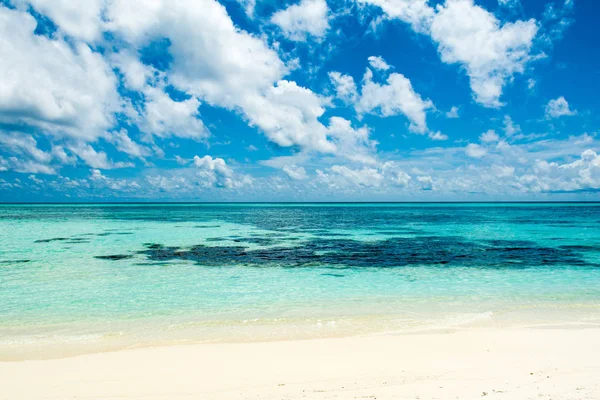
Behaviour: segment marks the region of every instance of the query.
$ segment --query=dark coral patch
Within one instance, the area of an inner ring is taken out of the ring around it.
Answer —
[[[0,260],[0,264],[15,264],[28,263],[32,261],[28,259],[27,259],[19,259],[15,260]]]
[[[95,256],[94,258],[106,260],[120,260],[133,258],[133,255],[130,255],[122,254],[120,255],[109,255]]]
[[[35,241],[34,243],[48,243],[58,241],[66,241],[70,240],[70,238],[58,237],[59,238],[44,239],[40,239]]]
[[[533,242],[519,241],[489,241],[481,243],[463,240],[458,237],[446,237],[432,236],[413,238],[395,238],[372,242],[338,239],[320,239],[308,241],[299,246],[291,247],[278,246],[266,249],[249,249],[243,246],[214,246],[198,245],[190,248],[166,247],[158,245],[140,252],[151,260],[160,261],[179,259],[191,261],[207,266],[247,265],[266,266],[299,267],[315,266],[380,267],[384,268],[414,265],[431,265],[460,266],[483,268],[522,268],[542,266],[596,266],[585,261],[577,251],[570,249],[536,246]]]

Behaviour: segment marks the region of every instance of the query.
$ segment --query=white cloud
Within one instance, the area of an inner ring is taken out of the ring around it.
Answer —
[[[6,163],[2,167],[2,169],[9,170],[20,173],[25,173],[44,174],[53,175],[57,173],[55,168],[53,166],[29,159],[23,159],[15,157],[9,157]]]
[[[30,135],[18,132],[6,132],[0,131],[0,149],[18,156],[14,156],[10,157],[6,160],[0,156],[0,171],[4,171],[9,170],[20,173],[29,173],[56,174],[56,167],[52,165],[54,161],[59,161],[60,164],[72,163],[72,158],[68,157],[60,148],[55,146],[49,151],[44,151],[39,148],[36,139]]]
[[[559,98],[549,101],[545,109],[545,113],[547,118],[558,118],[562,116],[572,116],[577,114],[576,110],[571,110],[568,103],[565,98],[561,96]]]
[[[520,0],[498,0],[499,5],[504,7],[511,8],[517,8],[521,6]]]
[[[326,139],[327,128],[317,119],[323,114],[322,99],[310,90],[299,86],[294,82],[281,79],[289,71],[275,51],[269,48],[266,42],[236,27],[222,5],[213,0],[182,0],[172,3],[165,0],[156,0],[150,6],[144,0],[114,0],[106,15],[108,27],[123,38],[138,47],[150,40],[165,37],[170,41],[169,52],[173,58],[169,72],[169,82],[178,89],[212,106],[222,107],[241,113],[251,126],[255,126],[262,130],[271,141],[283,147],[298,146],[305,150],[332,153],[336,147]]]
[[[400,169],[398,165],[393,161],[387,161],[381,166],[382,173],[386,178],[388,180],[394,185],[403,187],[407,187],[411,181],[412,177],[404,171]]]
[[[256,5],[256,0],[237,0],[238,3],[243,7],[246,14],[249,18],[254,18],[254,14]]]
[[[359,169],[353,169],[346,166],[335,165],[330,168],[331,172],[338,175],[348,182],[358,186],[371,187],[377,187],[381,185],[383,181],[383,176],[376,168],[366,167]]]
[[[499,141],[499,137],[495,131],[493,130],[488,130],[487,132],[483,133],[480,137],[480,141],[484,143],[492,143],[497,142]]]
[[[231,189],[241,187],[252,183],[251,178],[247,176],[236,177],[233,170],[230,168],[222,158],[214,158],[209,155],[205,155],[204,157],[194,156],[194,164],[198,170],[199,184],[204,187],[214,187]]]
[[[71,45],[60,38],[52,39],[34,33],[37,24],[34,18],[27,13],[0,6],[0,75],[11,79],[4,79],[0,89],[0,122],[31,125],[52,133],[67,135],[83,139],[92,139],[99,136],[113,124],[113,113],[120,109],[120,102],[116,87],[116,79],[111,69],[100,54],[94,52],[86,45],[76,42]]]
[[[125,130],[123,130],[116,132],[112,132],[107,135],[106,140],[114,144],[116,149],[133,157],[139,158],[143,159],[151,154],[149,149],[135,142],[130,138]]]
[[[105,179],[105,178],[102,173],[99,169],[93,169],[92,171],[91,169],[90,177],[88,177],[92,180],[100,180]]]
[[[336,154],[352,161],[367,164],[375,164],[375,159],[373,155],[377,142],[373,141],[369,139],[370,132],[368,128],[362,127],[357,129],[353,128],[350,121],[340,117],[331,117],[328,129],[328,135],[336,147]]]
[[[484,157],[487,153],[487,150],[483,147],[477,144],[472,143],[467,145],[465,149],[465,153],[470,157],[475,158],[480,158]]]
[[[46,15],[65,33],[76,38],[91,42],[100,39],[102,28],[101,16],[104,6],[105,0],[87,0],[83,2],[68,0],[12,0],[19,8],[24,9],[28,3],[39,12]]]
[[[487,107],[497,107],[501,105],[500,98],[503,88],[515,73],[522,73],[525,65],[531,58],[529,54],[538,28],[535,20],[524,21],[502,24],[489,12],[473,3],[473,0],[447,0],[444,6],[439,6],[431,27],[431,38],[436,41],[443,62],[451,64],[460,64],[467,70],[476,101]]]
[[[556,162],[549,162],[542,160],[537,161],[531,173],[520,177],[519,182],[521,189],[534,192],[563,192],[586,191],[598,191],[600,188],[600,156],[591,149],[587,149],[581,154],[581,158],[571,163],[560,164]]]
[[[513,166],[503,165],[492,165],[492,170],[495,176],[499,178],[504,178],[511,177],[513,176],[515,172],[515,168]]]
[[[418,178],[417,176],[417,180],[421,185],[421,190],[433,190],[433,180],[431,176],[419,176]]]
[[[31,158],[39,162],[46,164],[52,160],[52,155],[39,149],[37,146],[37,141],[30,135],[16,132],[8,133],[0,131],[0,144],[4,150],[10,150],[14,153]]]
[[[304,41],[309,36],[320,38],[324,37],[329,28],[328,15],[328,7],[325,0],[301,0],[300,4],[294,4],[283,10],[277,12],[271,17],[271,22],[280,27],[285,35],[290,39],[296,41]]]
[[[97,169],[109,169],[133,167],[134,165],[129,162],[114,162],[110,160],[105,152],[95,150],[91,145],[80,142],[78,143],[70,144],[68,147],[70,151],[92,168]]]
[[[113,65],[117,66],[121,73],[123,74],[125,86],[130,89],[136,91],[142,91],[146,88],[149,79],[151,79],[157,72],[151,66],[145,65],[133,54],[127,51],[121,51],[111,55],[110,58]]]
[[[375,70],[385,71],[389,70],[391,67],[382,57],[378,56],[372,56],[368,57],[369,64],[370,64],[372,68],[377,69]]]
[[[3,24],[11,33],[2,36],[7,40],[1,59],[24,59],[23,63],[0,63],[0,73],[8,65],[20,65],[3,75],[17,75],[14,88],[8,87],[8,93],[0,93],[0,122],[16,123],[28,122],[56,134],[66,133],[82,141],[93,141],[115,126],[115,112],[121,112],[145,134],[145,141],[152,142],[151,134],[162,138],[175,136],[203,140],[210,135],[199,117],[198,108],[201,103],[237,112],[252,126],[257,126],[272,142],[284,147],[297,146],[306,151],[336,153],[336,146],[327,139],[328,129],[319,119],[330,101],[291,81],[283,80],[289,69],[269,45],[266,38],[249,34],[234,25],[225,8],[215,0],[181,0],[174,2],[163,0],[112,0],[87,4],[32,0],[46,14],[55,18],[60,29],[76,38],[93,40],[97,30],[110,33],[120,45],[120,52],[106,55],[111,65],[87,46],[75,41],[71,47],[57,35],[57,39],[34,35],[35,21],[29,14],[4,8],[0,10],[10,24]],[[168,52],[172,58],[168,72],[162,72],[139,62],[139,51],[154,40],[169,40]],[[117,80],[110,66],[120,69],[126,88],[139,93],[141,102],[121,100],[116,89]],[[188,97],[183,101],[175,101],[166,93],[168,84]],[[297,7],[320,8],[327,7],[324,1],[301,2]],[[322,25],[307,25],[309,32],[320,35]],[[89,33],[77,24],[89,21]],[[37,76],[36,85],[28,85],[30,76]]]
[[[199,112],[200,101],[194,96],[182,101],[175,101],[166,93],[164,88],[167,83],[166,74],[158,71],[152,67],[143,64],[129,52],[123,51],[112,56],[112,61],[120,70],[123,74],[125,83],[128,88],[139,92],[143,97],[143,104],[135,110],[132,105],[129,111],[129,115],[132,119],[144,133],[160,137],[179,137],[200,140],[210,137],[210,133],[201,120]]]
[[[342,74],[338,72],[334,71],[329,73],[329,77],[334,86],[336,93],[336,97],[348,104],[354,103],[358,96],[356,85],[354,80],[352,76]]]
[[[433,103],[429,100],[423,100],[419,94],[415,92],[410,81],[404,75],[397,73],[390,74],[387,80],[387,83],[383,85],[376,83],[372,80],[372,73],[370,69],[367,69],[362,87],[360,100],[356,103],[356,110],[359,114],[370,113],[375,113],[385,117],[401,114],[405,115],[411,122],[411,130],[421,133],[427,132],[426,119],[426,110],[433,107]]]
[[[140,189],[140,185],[135,181],[131,181],[124,179],[119,179],[113,178],[103,175],[99,169],[92,169],[90,172],[89,181],[94,189],[108,189],[111,191],[120,191],[129,193],[136,192]],[[74,186],[78,186],[76,181]],[[70,181],[72,183],[74,182]]]
[[[303,167],[295,165],[296,164],[290,164],[292,165],[288,165],[284,166],[282,170],[292,179],[297,180],[304,180],[308,178],[306,171]]]
[[[203,123],[199,118],[199,110],[200,102],[194,97],[181,101],[173,101],[170,96],[163,91],[159,89],[149,87],[145,91],[146,97],[145,110],[143,111],[144,121],[142,124],[142,130],[150,134],[160,137],[168,137],[172,136],[185,138],[198,139],[203,139],[210,135]]]
[[[264,94],[252,96],[245,104],[245,111],[250,118],[250,122],[258,126],[266,132],[270,140],[283,147],[298,145],[305,149],[314,150],[326,153],[333,153],[336,149],[335,145],[328,141],[326,136],[327,130],[318,120],[324,112],[321,99],[309,89],[298,86],[294,81],[281,80],[277,85],[267,89]]]
[[[357,0],[360,2],[379,6],[390,18],[397,18],[407,23],[409,23],[416,32],[426,33],[428,30],[435,13],[433,8],[428,5],[428,0]]]
[[[573,13],[574,5],[574,0],[564,0],[562,6],[561,6],[554,2],[547,2],[543,16],[543,20],[545,29],[548,33],[548,40],[557,40],[562,38],[566,29],[574,23]]]
[[[447,118],[454,119],[459,118],[459,108],[455,106],[451,107],[450,111],[447,112],[446,115]]]
[[[438,131],[436,132],[430,132],[429,131],[428,136],[431,140],[438,141],[444,141],[448,139],[448,136]]]
[[[521,132],[521,129],[519,125],[514,124],[514,123],[510,116],[506,115],[504,118],[504,130],[507,137],[510,137]]]
[[[75,164],[76,160],[76,157],[68,155],[65,150],[63,146],[52,146],[51,152],[54,158],[58,160],[61,164]]]
[[[387,187],[407,187],[411,181],[412,177],[405,172],[393,161],[388,161],[380,165],[358,168],[353,168],[346,165],[334,165],[326,171],[317,169],[317,181],[324,184],[333,189],[344,189],[365,187],[372,188],[383,189]]]
[[[460,64],[468,74],[475,100],[486,107],[498,107],[502,104],[500,100],[503,88],[515,74],[523,72],[525,66],[532,58],[530,52],[538,29],[535,19],[502,24],[493,14],[474,4],[473,0],[448,0],[443,4],[438,5],[435,9],[429,6],[427,0],[359,0],[366,3],[379,6],[390,18],[397,18],[411,25],[416,32],[428,34],[437,45],[442,61],[449,64]]]

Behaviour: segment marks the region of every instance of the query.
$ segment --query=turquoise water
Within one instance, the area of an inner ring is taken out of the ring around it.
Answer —
[[[0,356],[16,349],[41,348],[63,344],[106,347],[172,341],[200,341],[270,339],[429,329],[454,329],[462,326],[516,324],[543,326],[555,324],[590,325],[600,323],[600,206],[595,204],[178,204],[166,205],[0,205]]]

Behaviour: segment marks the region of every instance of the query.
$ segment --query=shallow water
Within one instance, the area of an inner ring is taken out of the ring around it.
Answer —
[[[338,335],[394,330],[450,329],[466,325],[505,324],[547,325],[560,324],[590,325],[600,323],[600,205],[590,204],[177,204],[165,205],[0,205],[0,354],[22,347],[77,343],[116,346],[168,341],[241,340]]]

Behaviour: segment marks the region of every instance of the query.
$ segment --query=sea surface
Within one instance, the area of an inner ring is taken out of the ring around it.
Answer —
[[[429,330],[451,330],[466,327],[518,325],[537,328],[598,326],[600,322],[600,204],[210,204],[0,205],[0,358],[41,357],[53,353],[96,351],[161,343],[266,340],[336,336],[390,332],[408,333]]]

